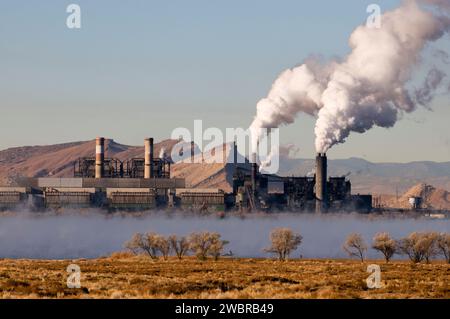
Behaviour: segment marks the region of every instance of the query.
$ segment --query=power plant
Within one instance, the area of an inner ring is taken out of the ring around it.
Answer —
[[[144,153],[142,158],[133,158],[122,161],[116,158],[105,157],[105,138],[97,137],[95,148],[95,157],[82,157],[73,163],[73,177],[67,178],[44,177],[40,178],[23,178],[15,186],[0,187],[0,209],[12,209],[26,206],[33,210],[57,209],[66,207],[73,208],[102,208],[110,211],[119,210],[134,210],[139,211],[155,209],[172,209],[191,210],[196,212],[215,211],[291,211],[324,213],[328,212],[351,211],[370,212],[372,208],[372,195],[351,195],[351,182],[344,177],[327,177],[327,158],[325,153],[317,153],[315,175],[311,177],[284,177],[276,175],[260,173],[255,153],[251,155],[253,161],[238,165],[237,160],[237,147],[235,142],[233,148],[233,164],[232,190],[229,194],[218,188],[188,188],[184,178],[171,178],[171,159],[154,157],[154,138],[145,138],[144,143]],[[195,145],[192,141],[190,147],[191,163],[194,163]]]
[[[351,182],[344,177],[331,177],[327,179],[327,158],[325,153],[317,154],[316,160],[315,175],[311,177],[304,176],[300,177],[286,177],[270,174],[263,174],[259,173],[258,166],[254,157],[249,173],[245,168],[237,167],[233,178],[233,186],[235,202],[235,207],[239,209],[247,208],[261,210],[282,210],[312,212],[321,213],[347,211],[356,211],[368,213],[372,210],[372,195],[351,195]],[[234,152],[237,152],[236,146]]]

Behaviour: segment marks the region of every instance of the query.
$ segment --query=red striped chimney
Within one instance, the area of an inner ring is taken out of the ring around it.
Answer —
[[[104,175],[104,145],[105,139],[102,137],[97,137],[96,140],[96,151],[95,172],[95,178],[102,178]]]

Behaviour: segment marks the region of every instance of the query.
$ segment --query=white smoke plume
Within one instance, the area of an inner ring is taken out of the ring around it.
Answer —
[[[284,71],[273,84],[268,96],[257,103],[257,114],[250,128],[252,132],[257,132],[261,128],[276,127],[293,123],[298,113],[303,112],[317,117],[315,129],[316,140],[315,144],[317,152],[325,152],[335,144],[344,142],[351,132],[363,133],[374,126],[392,127],[403,112],[412,112],[420,105],[427,106],[432,99],[437,88],[443,81],[445,74],[433,67],[426,77],[423,88],[415,89],[412,93],[408,88],[413,72],[420,63],[422,58],[421,54],[428,44],[439,39],[449,31],[450,24],[449,9],[449,0],[408,0],[395,10],[387,12],[381,17],[381,28],[372,28],[363,24],[354,30],[348,41],[352,52],[341,61],[322,64],[312,59],[297,67]]]
[[[285,157],[288,158],[294,158],[300,153],[300,149],[297,145],[290,143],[288,144],[280,145],[279,150],[280,155]]]
[[[256,148],[257,142],[262,128],[271,128],[278,127],[284,124],[292,124],[295,120],[296,114],[301,111],[311,115],[318,113],[322,93],[324,90],[329,74],[326,73],[326,69],[318,69],[315,74],[313,68],[308,62],[295,68],[284,71],[273,84],[272,88],[267,97],[259,101],[257,105],[257,114],[253,122],[250,127],[252,134],[252,147]],[[311,59],[310,64],[314,63]]]
[[[165,147],[161,147],[159,155],[159,158],[164,159],[166,159],[167,155],[166,153],[166,149]]]
[[[285,144],[280,146],[277,148],[272,148],[267,156],[260,157],[260,161],[259,170],[262,173],[270,173],[270,167],[274,160],[291,159],[295,158],[300,152],[300,148],[294,144]]]

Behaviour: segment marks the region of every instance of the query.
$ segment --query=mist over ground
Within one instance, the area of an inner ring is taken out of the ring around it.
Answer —
[[[221,233],[223,238],[230,241],[224,252],[231,250],[236,257],[268,257],[262,250],[269,245],[269,234],[272,229],[278,227],[289,227],[303,235],[303,241],[300,247],[291,257],[296,258],[347,258],[341,247],[347,235],[352,232],[361,233],[369,244],[377,232],[387,231],[395,238],[400,238],[414,231],[427,231],[450,232],[450,219],[410,218],[392,218],[367,215],[348,214],[342,215],[335,214],[318,216],[313,214],[277,214],[248,216],[244,218],[232,216],[221,219],[214,216],[205,217],[179,214],[169,215],[165,213],[148,213],[140,216],[121,214],[108,215],[103,213],[93,212],[78,213],[70,212],[63,214],[53,214],[11,213],[0,216],[0,258],[72,259],[81,258],[94,258],[108,255],[113,252],[123,250],[123,244],[136,232],[156,232],[166,235],[174,234],[187,235],[195,231],[215,231]],[[374,251],[369,249],[368,258],[382,258]]]

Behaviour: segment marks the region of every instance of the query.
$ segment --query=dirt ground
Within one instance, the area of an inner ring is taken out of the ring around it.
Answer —
[[[412,264],[407,261],[394,261],[388,264],[381,260],[362,263],[351,260],[296,260],[281,262],[269,259],[232,259],[224,258],[218,261],[209,260],[202,262],[188,256],[181,261],[175,258],[155,261],[143,256],[132,256],[118,253],[106,258],[91,260],[22,260],[0,259],[0,298],[7,298],[446,298],[450,298],[450,265],[435,260],[432,264]],[[381,289],[368,289],[366,280],[369,275],[366,268],[370,264],[378,264],[381,268]],[[69,274],[66,270],[69,264],[77,264],[81,271],[81,288],[67,288],[67,280]]]

